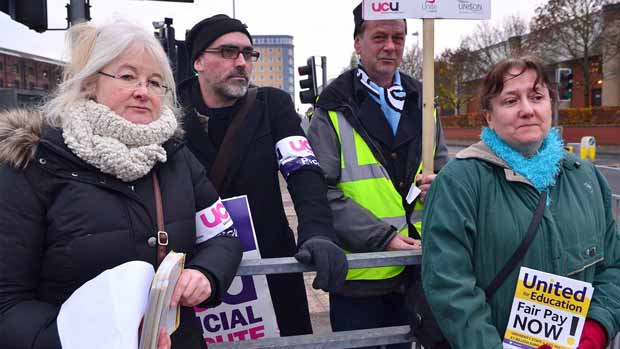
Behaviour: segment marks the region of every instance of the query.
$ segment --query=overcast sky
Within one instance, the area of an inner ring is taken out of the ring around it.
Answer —
[[[256,35],[266,35],[273,34],[294,36],[295,50],[295,67],[304,64],[309,55],[327,56],[328,77],[333,78],[348,64],[353,47],[353,20],[351,11],[361,0],[235,0],[236,17],[246,23],[251,34]],[[116,16],[135,21],[152,30],[152,21],[160,21],[167,17],[172,17],[177,34],[177,39],[184,36],[185,31],[202,19],[218,13],[233,15],[233,0],[194,0],[193,4],[142,0],[91,0],[91,16],[94,23],[102,23]],[[51,31],[41,34],[35,32],[18,23],[12,21],[8,15],[0,12],[0,47],[8,48],[57,59],[61,59],[64,45],[64,31]],[[480,21],[470,20],[435,20],[435,56],[447,48],[454,48],[458,46],[462,37],[472,32]],[[529,21],[534,14],[534,9],[545,0],[492,0],[492,23],[499,23],[507,16],[516,14]],[[70,0],[47,0],[49,28],[66,28],[66,11],[65,6]],[[422,19],[408,19],[408,33],[419,32],[420,46],[422,43]],[[415,45],[418,37],[408,35],[407,45]]]

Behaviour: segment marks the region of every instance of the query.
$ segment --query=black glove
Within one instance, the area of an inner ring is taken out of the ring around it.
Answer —
[[[348,268],[348,262],[343,250],[330,240],[318,237],[313,237],[303,243],[294,257],[301,263],[314,265],[318,271],[312,286],[315,289],[321,289],[327,292],[333,292],[342,287],[345,281]]]

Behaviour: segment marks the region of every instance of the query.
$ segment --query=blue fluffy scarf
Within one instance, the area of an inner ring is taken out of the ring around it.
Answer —
[[[545,138],[539,150],[534,156],[526,158],[520,153],[512,148],[497,135],[496,132],[488,128],[484,128],[481,135],[482,141],[500,158],[513,170],[526,178],[540,192],[554,185],[560,169],[560,163],[563,157],[563,143],[556,129],[551,129]]]

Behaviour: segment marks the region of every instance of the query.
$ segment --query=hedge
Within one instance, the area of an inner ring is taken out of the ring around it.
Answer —
[[[590,107],[586,108],[567,108],[559,111],[559,124],[566,126],[570,125],[575,126],[590,126],[594,125],[599,126],[620,126],[620,107]],[[468,113],[455,116],[441,116],[442,126],[448,128],[479,128],[486,125],[481,113]]]

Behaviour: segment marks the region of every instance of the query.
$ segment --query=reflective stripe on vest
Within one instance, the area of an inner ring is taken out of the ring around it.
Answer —
[[[337,186],[343,191],[344,195],[357,203],[385,222],[397,228],[398,232],[403,235],[408,236],[408,232],[405,209],[402,204],[402,198],[395,188],[386,169],[378,162],[366,143],[358,133],[341,114],[330,110],[328,113],[341,145],[341,177]],[[397,276],[404,270],[404,266],[382,267],[358,269],[350,269],[347,275],[347,280],[381,280]]]

